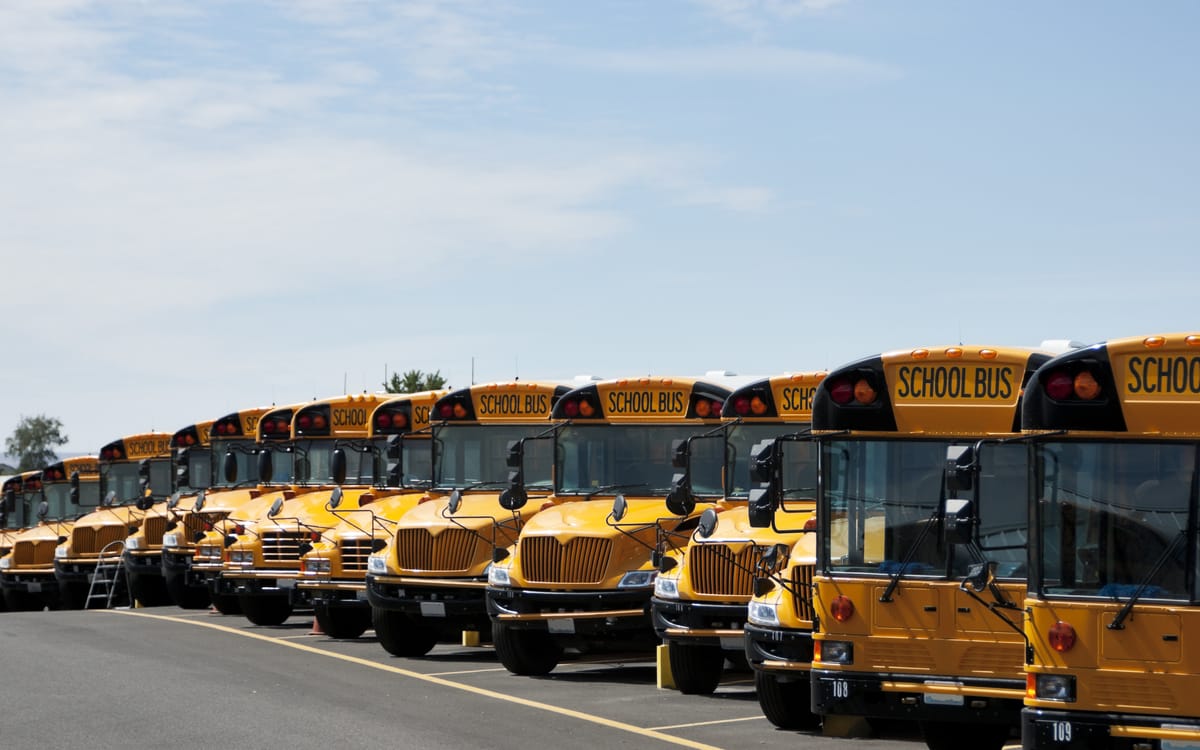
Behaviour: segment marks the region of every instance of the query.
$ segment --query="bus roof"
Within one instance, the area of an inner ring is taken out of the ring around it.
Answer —
[[[447,389],[439,389],[395,396],[379,404],[371,415],[370,424],[370,436],[376,436],[404,434],[421,430],[429,427],[432,408],[438,399],[451,392]]]
[[[105,445],[99,453],[99,460],[104,461],[134,461],[148,458],[169,457],[171,434],[156,432],[147,432],[128,435]]]
[[[552,408],[559,398],[571,389],[570,384],[554,381],[503,381],[476,385],[452,392],[438,399],[434,404],[432,419],[438,422],[508,423],[517,422],[543,422],[549,419]]]
[[[722,373],[707,377],[644,377],[609,379],[578,387],[561,397],[551,413],[553,419],[596,420],[635,423],[673,422],[685,419],[719,419],[724,403],[733,389],[750,383],[761,378],[732,376]]]
[[[354,438],[365,438],[369,435],[371,416],[377,406],[387,399],[387,395],[363,393],[342,395],[321,399],[298,408],[292,417],[291,428],[293,438],[331,437]]]
[[[206,446],[210,444],[210,435],[212,426],[216,420],[209,420],[192,424],[178,430],[171,436],[171,445],[176,448],[185,448],[195,446]]]
[[[233,412],[214,421],[210,429],[210,441],[213,436],[221,438],[240,437],[247,437],[256,438],[258,434],[258,427],[260,419],[265,415],[279,407],[273,406],[260,406]]]
[[[1022,428],[1034,430],[1057,429],[1131,434],[1188,437],[1200,436],[1200,333],[1170,333],[1114,339],[1058,356],[1043,365],[1031,378],[1022,412]]]
[[[94,455],[81,456],[64,459],[48,466],[43,469],[43,481],[49,482],[58,481],[69,481],[72,475],[77,472],[83,477],[90,475],[98,475],[99,468],[98,457]]]
[[[751,422],[809,422],[811,418],[811,406],[816,387],[827,374],[823,371],[788,373],[758,380],[733,391],[725,401],[721,416],[726,419],[738,419]]]
[[[261,415],[257,421],[254,434],[258,441],[271,440],[287,440],[291,438],[291,424],[294,413],[307,404],[313,402],[302,402],[297,404],[272,407]]]
[[[970,435],[1009,434],[1019,431],[1019,405],[1024,385],[1037,367],[1052,358],[1050,353],[1028,348],[954,345],[896,350],[848,364],[832,370],[813,395],[813,429],[937,435]]]

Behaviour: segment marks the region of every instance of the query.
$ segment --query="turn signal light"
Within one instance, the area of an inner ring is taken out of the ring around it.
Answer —
[[[1076,375],[1073,382],[1073,390],[1076,396],[1083,400],[1093,400],[1099,396],[1101,392],[1101,387],[1091,372],[1085,370]]]
[[[1070,624],[1063,621],[1058,621],[1050,627],[1048,635],[1048,642],[1053,649],[1059,652],[1065,652],[1071,649],[1076,643],[1076,631]]]
[[[861,378],[854,384],[854,398],[856,402],[863,405],[867,405],[873,403],[877,398],[877,392],[871,384],[866,378]]]
[[[830,611],[835,620],[842,623],[846,622],[854,614],[855,608],[851,600],[843,595],[839,595],[831,602]]]
[[[581,398],[578,403],[578,412],[580,416],[587,417],[591,417],[595,415],[595,408],[591,402],[585,398]]]

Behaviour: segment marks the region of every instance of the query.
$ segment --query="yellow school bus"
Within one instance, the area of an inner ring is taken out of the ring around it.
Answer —
[[[1025,631],[1030,647],[1021,735],[1024,748],[1145,748],[1164,749],[1200,748],[1200,654],[1191,652],[1200,636],[1197,469],[1200,446],[1200,334],[1181,333],[1117,339],[1062,355],[1041,366],[1028,385],[1022,412],[1022,427],[1038,437],[1031,441],[1030,569]]]
[[[724,465],[724,480],[710,489],[723,493],[716,525],[706,538],[694,533],[683,549],[668,551],[660,565],[651,606],[655,630],[667,647],[674,686],[685,694],[711,694],[719,683],[728,651],[739,661],[745,649],[743,628],[755,578],[760,577],[764,554],[785,555],[776,545],[789,549],[799,536],[750,526],[747,501],[751,484],[749,461],[751,449],[761,441],[807,428],[811,417],[811,398],[824,372],[789,374],[761,380],[739,388],[725,400],[722,415],[724,429],[708,435],[695,436],[683,443],[676,455],[686,472],[675,475],[681,490],[695,492],[693,460],[710,451],[712,465]],[[803,502],[788,503],[797,513],[792,524],[799,528],[815,516],[815,494],[809,493]],[[713,446],[705,451],[704,442]]]
[[[896,351],[848,364],[830,373],[814,394],[812,426],[819,465],[816,565],[811,603],[804,600],[804,571],[784,570],[774,588],[750,603],[757,668],[775,675],[794,712],[810,704],[817,714],[918,721],[929,748],[958,748],[966,740],[981,750],[1000,748],[1017,727],[1024,688],[1021,606],[1025,588],[1025,453],[1021,444],[995,446],[984,460],[976,460],[978,442],[1016,438],[1023,383],[1051,355],[1028,349],[952,345]],[[766,499],[793,485],[787,455],[811,450],[805,442],[793,439],[771,445]],[[808,662],[808,622],[817,624]],[[980,570],[993,573],[983,585]]]
[[[215,583],[217,595],[237,597],[244,615],[256,625],[279,625],[288,619],[297,606],[310,607],[309,592],[295,589],[301,575],[300,557],[341,519],[335,513],[352,511],[393,492],[374,486],[383,464],[369,441],[370,415],[384,398],[374,394],[352,394],[315,401],[295,410],[290,425],[290,441],[285,452],[261,454],[272,458],[260,467],[260,477],[271,477],[283,463],[291,474],[296,489],[283,491],[260,516],[245,520],[225,541],[224,568]]]
[[[90,578],[101,559],[120,558],[125,540],[132,529],[140,525],[145,512],[155,502],[166,499],[172,490],[170,434],[150,432],[130,435],[107,444],[98,452],[101,507],[77,519],[70,537],[55,549],[54,565],[61,603],[64,608],[77,609],[86,607]]]
[[[422,656],[432,649],[440,638],[460,638],[462,631],[486,632],[489,622],[484,600],[488,569],[497,555],[505,552],[515,542],[522,524],[541,507],[539,502],[518,510],[501,508],[498,495],[507,485],[509,444],[547,433],[552,405],[571,388],[556,382],[514,381],[474,385],[443,396],[434,404],[432,416],[432,485],[426,498],[399,520],[389,547],[368,559],[367,591],[375,630],[381,646],[395,656]],[[538,464],[528,467],[527,479],[534,493],[549,494],[551,462],[547,453]]]
[[[100,499],[97,456],[84,456],[65,459],[36,472],[24,475],[23,492],[30,501],[36,524],[13,537],[11,552],[0,558],[0,583],[8,610],[16,611],[40,610],[47,606],[54,610],[59,605],[58,588],[54,568],[54,549],[69,535],[74,524],[74,517],[97,507]]]
[[[225,615],[243,614],[241,602],[236,592],[223,589],[220,578],[229,555],[227,549],[245,530],[246,524],[263,517],[278,499],[295,497],[309,489],[295,483],[292,434],[292,418],[306,403],[274,407],[255,414],[239,413],[217,421],[210,434],[225,435],[229,440],[221,461],[224,487],[216,492],[199,494],[193,506],[194,521],[200,528],[192,535],[196,541],[185,581],[192,588],[202,586],[207,590],[213,607]],[[255,438],[252,446],[248,439],[252,434]]]
[[[6,555],[11,551],[13,538],[26,527],[25,519],[27,514],[22,498],[22,474],[5,476],[0,487],[0,556]]]
[[[142,523],[125,541],[122,555],[131,592],[134,598],[144,606],[159,606],[172,603],[172,598],[167,589],[162,565],[163,547],[162,541],[169,521],[178,519],[182,511],[180,504],[186,496],[185,508],[193,500],[199,490],[210,485],[212,470],[209,438],[213,421],[206,421],[188,425],[171,435],[173,491],[167,503],[157,504],[147,510]]]
[[[332,512],[341,521],[324,534],[301,559],[301,577],[295,586],[311,600],[316,619],[323,633],[334,638],[358,638],[371,624],[372,613],[366,594],[366,576],[369,557],[385,548],[394,533],[397,521],[426,497],[432,479],[431,444],[429,437],[430,414],[435,401],[449,391],[438,390],[416,393],[390,399],[379,404],[371,415],[369,437],[375,457],[386,459],[386,466],[376,477],[377,486],[396,493],[389,496],[374,490],[380,496],[370,503],[361,495],[358,508],[342,508],[340,501]]]
[[[536,502],[545,508],[525,524],[513,552],[490,567],[487,602],[497,654],[505,667],[515,674],[546,674],[558,664],[564,646],[650,647],[656,642],[649,609],[657,571],[654,562],[667,550],[685,545],[702,512],[721,498],[721,459],[710,460],[690,478],[691,491],[679,509],[667,510],[664,502],[675,487],[674,446],[705,428],[716,429],[731,386],[745,383],[715,376],[710,379],[654,377],[610,380],[582,386],[561,397],[551,415],[563,423],[545,443],[553,444],[553,497]],[[529,453],[522,454],[528,446],[516,446],[516,470],[505,504],[521,506],[529,480]]]

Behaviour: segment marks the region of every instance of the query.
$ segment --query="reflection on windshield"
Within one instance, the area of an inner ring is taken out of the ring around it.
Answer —
[[[401,457],[402,465],[401,487],[429,487],[433,476],[433,465],[432,440],[425,438],[416,438],[403,440]]]
[[[130,463],[111,464],[107,463],[101,463],[100,468],[102,491],[102,496],[112,492],[116,493],[114,504],[122,504],[133,501],[142,495],[138,480],[139,478],[138,465]]]
[[[1180,544],[1152,578],[1146,578],[1170,545],[1188,528],[1190,500],[1196,469],[1194,444],[1112,442],[1104,443],[1060,442],[1037,445],[1041,590],[1046,594],[1090,595],[1121,599],[1128,598],[1144,580],[1149,584],[1142,594],[1143,599],[1189,599],[1186,571],[1187,545]]]
[[[433,469],[435,486],[439,488],[463,488],[475,486],[490,486],[496,488],[507,485],[509,468],[506,463],[509,442],[541,434],[547,428],[542,424],[521,426],[513,425],[459,425],[449,424],[435,428],[433,440],[436,444],[436,454]],[[524,478],[526,487],[530,489],[549,489],[551,485],[551,467],[552,439],[525,441]]]
[[[213,462],[211,452],[192,450],[188,456],[188,473],[190,485],[175,488],[183,492],[211,487]]]
[[[559,431],[556,457],[558,493],[586,493],[609,487],[612,493],[628,491],[632,494],[664,494],[671,489],[673,476],[678,470],[672,465],[674,441],[681,441],[696,435],[696,427],[687,425],[567,425]],[[699,495],[722,495],[723,446],[718,434],[712,439],[699,439],[692,442],[691,474],[692,490]]]

